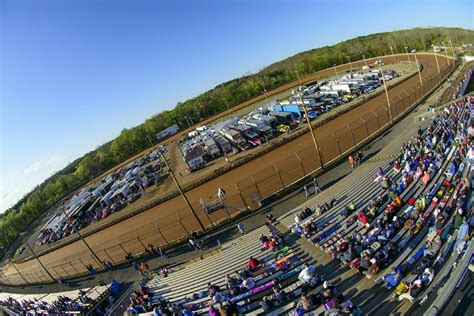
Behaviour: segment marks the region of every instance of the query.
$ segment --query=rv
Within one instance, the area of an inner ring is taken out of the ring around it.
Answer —
[[[268,115],[254,115],[253,118],[257,120],[262,121],[269,127],[273,129],[275,129],[275,128],[277,124],[277,120],[274,116]]]
[[[204,140],[204,147],[208,156],[211,158],[215,158],[219,156],[220,156],[221,153],[215,141],[211,139],[208,138]]]
[[[231,151],[232,151],[232,147],[227,139],[219,135],[218,135],[214,137],[214,140],[220,149],[223,153],[227,153]]]
[[[259,120],[252,119],[245,122],[246,125],[250,126],[253,131],[257,132],[262,128],[266,126],[265,122],[260,120]]]
[[[271,115],[275,117],[278,123],[281,124],[289,125],[294,119],[293,114],[289,112],[271,112]]]
[[[269,139],[271,139],[275,137],[275,133],[274,129],[270,127],[265,125],[257,131],[260,135],[264,137],[268,140]]]
[[[185,162],[187,163],[188,167],[188,171],[194,171],[202,168],[205,164],[204,157],[204,153],[202,147],[197,147],[193,149],[188,151],[185,156]]]
[[[237,130],[225,128],[220,130],[220,133],[233,145],[239,148],[243,149],[245,148],[247,144],[245,140]]]

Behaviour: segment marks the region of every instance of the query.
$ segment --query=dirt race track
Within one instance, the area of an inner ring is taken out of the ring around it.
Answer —
[[[265,197],[275,192],[275,188],[283,188],[305,175],[320,168],[320,163],[310,132],[305,134],[198,187],[187,192],[187,196],[198,216],[205,226],[210,226],[212,221],[217,222],[227,217],[225,210],[220,210],[207,216],[199,204],[200,198],[207,202],[220,186],[226,190],[225,204],[230,215],[234,215],[246,206],[253,208],[257,207],[254,200],[258,195]],[[164,245],[168,242],[181,238],[191,231],[199,230],[199,226],[182,197],[178,196],[159,205],[98,232],[86,238],[87,242],[102,260],[123,261],[126,251],[140,254],[148,243]],[[389,121],[389,112],[385,94],[382,94],[315,129],[315,133],[322,153],[324,164],[347,153],[351,147],[373,134]],[[71,276],[85,271],[85,266],[90,263],[95,267],[99,266],[81,241],[77,241],[41,256],[40,260],[47,267],[54,278]],[[396,117],[411,106],[422,94],[419,76],[415,75],[389,90],[392,116]],[[423,93],[449,73],[453,63],[451,59],[438,56],[442,77],[438,73],[434,56],[430,54],[418,54],[418,60],[423,67],[422,76],[424,85]],[[32,283],[51,280],[35,259],[20,263],[15,266]],[[0,274],[11,275],[8,282],[23,283],[12,264],[5,265]],[[331,68],[304,78],[310,80],[326,77],[334,71]],[[382,57],[386,65],[394,62],[394,56]],[[408,60],[406,55],[395,55],[396,62]],[[349,70],[349,64],[338,66],[338,71]],[[364,65],[364,61],[352,62],[354,68]],[[413,62],[413,54],[409,57]]]

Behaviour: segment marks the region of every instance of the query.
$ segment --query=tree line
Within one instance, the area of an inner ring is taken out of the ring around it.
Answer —
[[[434,45],[440,45],[443,41],[447,44],[450,39],[454,45],[474,42],[474,31],[455,28],[416,28],[414,29],[367,35],[348,40],[332,45],[306,51],[270,65],[255,74],[248,74],[218,85],[196,97],[179,103],[171,110],[167,110],[151,117],[136,127],[122,130],[119,136],[76,160],[35,188],[4,213],[0,215],[0,251],[8,246],[28,225],[79,187],[112,167],[145,149],[154,141],[156,133],[176,123],[183,129],[193,124],[261,94],[265,88],[269,90],[296,79],[296,70],[303,76],[339,64],[347,63],[349,58],[353,61],[392,53],[404,53],[406,47],[420,51],[427,51]]]

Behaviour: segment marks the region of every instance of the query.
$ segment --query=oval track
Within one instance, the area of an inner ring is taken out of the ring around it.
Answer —
[[[198,224],[186,208],[186,205],[181,197],[177,197],[87,237],[87,241],[93,249],[99,252],[102,260],[108,260],[102,249],[124,242],[126,249],[134,252],[142,251],[144,247],[136,240],[132,243],[127,244],[125,239],[116,239],[129,231],[130,239],[134,239],[138,230],[142,235],[158,236],[153,222],[158,221],[161,228],[165,231],[168,239],[172,239],[172,234],[183,235],[183,229],[177,224],[175,215],[177,211],[185,226],[198,230]],[[286,156],[313,146],[311,134],[307,133],[302,136],[218,177],[186,193],[202,221],[206,224],[210,222],[199,206],[199,198],[214,195],[218,187],[224,187],[230,197],[238,193],[235,183],[247,179],[252,175],[276,163]],[[84,264],[92,263],[97,266],[91,259],[82,242],[78,241],[39,257],[45,266],[56,266],[61,263],[65,263],[62,269],[51,271],[53,276],[73,274],[75,270],[84,270],[84,266],[80,267],[68,267],[67,263],[82,257]],[[358,118],[378,110],[386,103],[386,96],[382,94],[344,114],[315,129],[318,140],[322,141],[327,137],[340,130]],[[434,56],[429,54],[417,54],[419,61],[423,66],[422,77],[427,79],[437,73],[437,68]],[[419,79],[417,75],[388,90],[392,100],[397,100],[398,96],[419,85]],[[32,273],[42,270],[37,261],[30,260],[16,266],[24,273]],[[308,77],[305,80],[324,78],[333,74],[334,69],[330,68]],[[116,260],[123,260],[124,253],[122,248],[117,248],[107,254]],[[438,56],[440,67],[445,68],[449,66],[450,59]],[[17,273],[10,264],[3,271],[6,275]],[[382,57],[385,64],[393,63],[393,56]],[[406,55],[396,55],[397,62],[407,60]],[[350,69],[350,65],[340,65],[337,70],[342,71]],[[359,67],[363,65],[364,61],[352,62],[354,67]],[[48,280],[44,274],[38,274],[38,279]],[[144,240],[145,245],[149,240]],[[284,90],[290,88],[284,86]],[[321,148],[325,145],[320,143]],[[409,57],[413,60],[413,56]]]

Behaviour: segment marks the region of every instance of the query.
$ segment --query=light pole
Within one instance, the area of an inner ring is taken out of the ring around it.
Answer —
[[[368,66],[367,63],[365,55],[363,55],[363,59],[366,67]]]
[[[336,75],[336,79],[338,79],[339,75],[338,77],[338,73],[336,67],[336,63],[335,65],[334,63],[333,68]]]
[[[405,46],[404,48],[409,62],[411,63],[411,61],[408,51],[408,47]]]
[[[393,52],[393,48],[391,45],[390,48],[391,54],[393,58],[394,64],[396,64],[395,56],[394,56]]]
[[[55,282],[55,279],[53,277],[43,264],[31,247],[27,241],[25,243],[36,259],[41,266],[46,272],[53,282]]]
[[[185,201],[192,214],[199,224],[200,228],[201,226],[202,231],[205,231],[205,227],[197,215],[194,209],[187,198],[179,184],[175,176],[166,159],[162,153],[160,152],[166,166],[173,180],[181,195]]]
[[[313,129],[309,118],[308,115],[306,107],[303,101],[303,98],[301,94],[301,88],[302,84],[300,76],[297,70],[295,70],[300,84],[298,91],[303,108],[303,110],[305,114],[307,123],[311,133],[316,151],[317,151],[318,155],[321,165],[321,169],[324,170],[324,164],[322,158],[320,149]]]
[[[446,47],[444,41],[442,43],[446,58],[448,59],[446,60],[449,60]]]
[[[77,228],[73,225],[73,229],[77,230],[76,231],[76,232],[81,240],[85,245],[91,253],[96,261],[98,262],[100,266],[105,266],[98,256],[96,254],[89,245],[83,237],[81,233],[80,234],[79,229],[75,229]],[[62,210],[65,217],[65,220],[67,220],[68,216],[64,208],[61,207]]]
[[[352,74],[353,69],[351,61],[350,56],[346,56],[348,60],[350,65],[351,72]]]
[[[435,59],[437,67],[438,73],[440,75],[441,75],[440,68],[436,52],[434,52]]]
[[[230,117],[230,111],[227,100],[224,98],[223,99],[227,109],[227,115],[229,119]]]
[[[381,65],[379,63],[379,67],[383,83],[386,97],[388,106],[389,108],[389,118],[391,123],[393,123],[393,121],[392,110],[390,101],[388,93],[388,91],[385,79],[383,73]]]
[[[423,82],[420,69],[419,64],[417,58],[416,52],[415,50],[414,54],[417,70],[418,70],[419,78],[421,86],[423,86]]]
[[[452,42],[450,39],[449,41],[451,48],[451,49],[453,56],[453,66],[454,68],[455,60],[455,53],[453,47]]]

